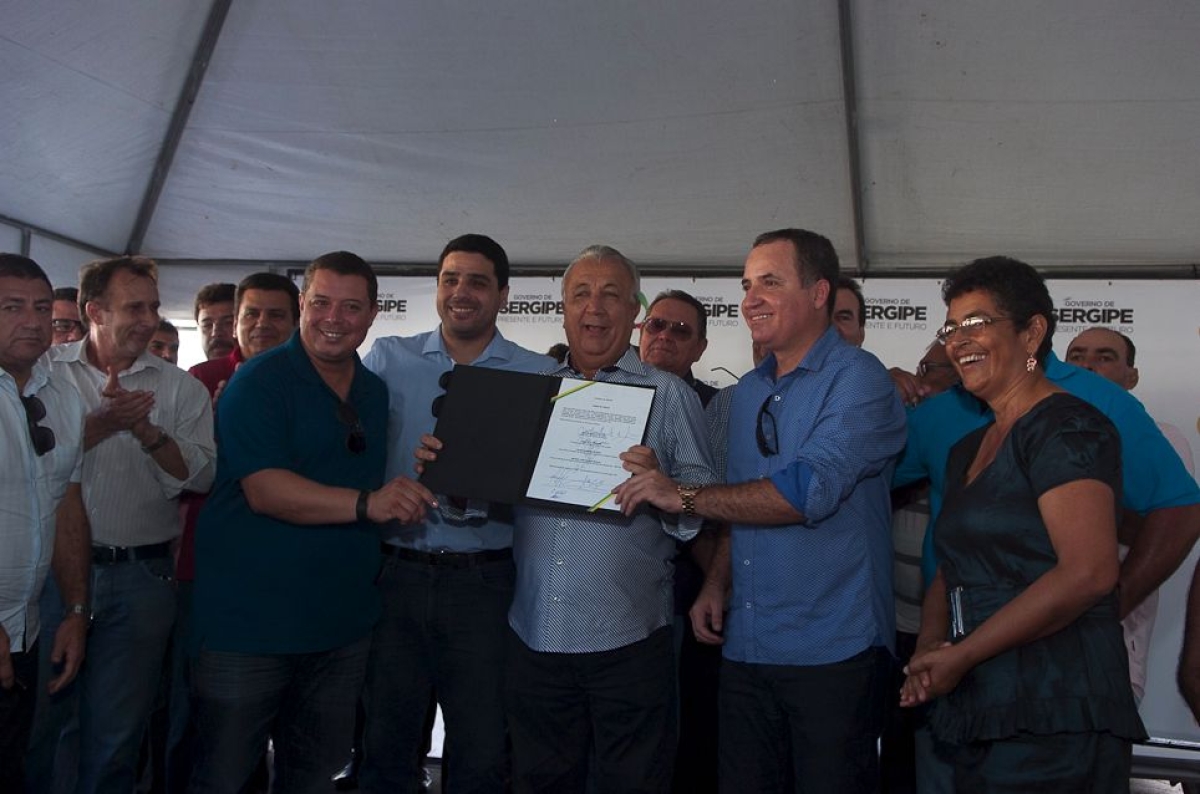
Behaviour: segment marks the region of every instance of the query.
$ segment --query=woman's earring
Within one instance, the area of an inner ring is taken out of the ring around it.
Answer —
[[[1029,354],[1026,363],[1026,370],[1031,373],[1034,371],[1037,365],[1037,361],[1033,354]]]

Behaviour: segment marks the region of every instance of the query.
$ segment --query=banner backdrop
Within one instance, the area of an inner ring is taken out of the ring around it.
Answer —
[[[1200,281],[1171,281],[1050,280],[1059,323],[1053,349],[1064,359],[1069,342],[1082,330],[1099,325],[1120,330],[1136,342],[1140,382],[1135,391],[1155,420],[1175,426],[1188,451],[1200,450],[1200,327],[1197,323],[1197,308],[1200,304]],[[928,279],[872,279],[863,282],[867,305],[866,347],[887,366],[913,370],[945,317],[940,281]],[[1200,744],[1200,731],[1180,697],[1175,682],[1187,588],[1198,551],[1162,589],[1157,624],[1153,635],[1148,685],[1141,708],[1152,737]],[[648,302],[661,290],[672,288],[689,291],[707,307],[709,347],[693,374],[718,387],[727,386],[751,367],[750,338],[740,316],[741,289],[738,277],[685,277],[643,277],[642,291]],[[539,353],[564,340],[560,282],[557,278],[511,278],[509,300],[497,321],[505,337]],[[364,354],[375,336],[413,334],[431,329],[437,324],[435,279],[431,277],[381,277],[380,282],[380,313],[363,349]]]

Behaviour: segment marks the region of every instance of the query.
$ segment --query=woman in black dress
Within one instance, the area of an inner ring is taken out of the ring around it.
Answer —
[[[933,533],[940,568],[925,598],[918,648],[908,666],[900,703],[910,706],[939,697],[930,720],[936,737],[953,746],[955,789],[967,792],[1128,792],[1132,741],[1145,737],[1132,695],[1115,594],[1118,571],[1116,528],[1121,480],[1119,439],[1113,425],[1095,409],[1047,381],[1041,368],[1054,328],[1051,300],[1041,277],[1027,264],[998,256],[970,263],[946,280],[947,323],[938,333],[966,388],[992,410],[994,421],[958,442],[949,457],[944,505]]]

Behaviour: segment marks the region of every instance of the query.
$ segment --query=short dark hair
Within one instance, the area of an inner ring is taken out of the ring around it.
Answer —
[[[499,289],[503,289],[508,285],[510,266],[507,254],[501,245],[487,235],[468,233],[450,240],[443,249],[438,260],[438,270],[439,276],[444,259],[451,253],[457,252],[476,253],[489,260],[493,265],[495,275]]]
[[[650,304],[647,309],[647,315],[652,311],[655,305],[662,300],[669,299],[677,300],[686,303],[696,311],[698,320],[697,325],[698,336],[702,340],[706,338],[706,331],[707,315],[704,305],[696,298],[683,290],[670,289],[659,293]]]
[[[817,233],[797,228],[785,228],[759,234],[754,240],[752,248],[782,241],[792,242],[796,256],[796,266],[804,287],[810,287],[818,281],[825,280],[829,284],[830,292],[827,309],[830,318],[832,318],[836,296],[836,290],[840,274],[840,267],[836,250],[829,239]]]
[[[293,280],[279,274],[264,271],[251,274],[243,279],[237,286],[234,302],[236,315],[239,310],[245,292],[249,290],[276,291],[283,292],[287,294],[292,312],[293,321],[298,322],[300,314],[299,309],[299,291]]]
[[[211,283],[202,287],[196,295],[194,303],[194,319],[199,322],[199,312],[203,307],[214,304],[235,301],[236,285],[229,283]]]
[[[158,331],[172,333],[178,336],[178,329],[171,321],[165,318],[160,318],[158,326]]]
[[[53,299],[56,301],[69,301],[73,303],[77,303],[79,293],[78,288],[70,286],[65,287],[61,287],[53,289]]]
[[[32,259],[21,255],[8,253],[0,253],[0,277],[10,277],[28,280],[40,280],[45,282],[48,288],[52,288],[51,282],[42,268]]]
[[[860,327],[865,328],[866,316],[866,307],[864,294],[860,285],[852,278],[845,276],[840,276],[837,282],[836,289],[848,289],[854,294],[857,300],[859,308],[859,314],[858,318]]]
[[[90,261],[80,269],[79,302],[81,319],[85,326],[90,325],[85,306],[88,302],[99,301],[105,294],[113,276],[119,271],[127,271],[138,277],[150,278],[157,286],[157,266],[152,258],[141,256],[119,256]]]
[[[377,303],[378,295],[378,281],[376,275],[370,265],[356,254],[346,251],[337,251],[324,254],[312,261],[307,267],[305,271],[301,293],[306,294],[311,285],[315,273],[321,270],[328,270],[343,276],[359,276],[367,280],[368,296],[371,303]]]
[[[993,256],[975,260],[952,272],[943,283],[942,296],[947,307],[953,299],[968,293],[978,291],[986,292],[995,300],[997,307],[1013,320],[1016,330],[1025,330],[1034,316],[1041,315],[1047,323],[1046,334],[1034,357],[1042,364],[1051,349],[1056,323],[1052,301],[1043,277],[1031,266],[1024,262],[1005,256]]]

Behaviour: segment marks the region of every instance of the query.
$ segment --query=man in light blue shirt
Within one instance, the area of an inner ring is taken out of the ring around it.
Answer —
[[[468,503],[451,496],[440,496],[442,510],[429,512],[423,522],[384,528],[385,565],[378,582],[384,597],[384,611],[374,633],[364,697],[366,720],[359,784],[363,792],[416,790],[421,779],[428,703],[433,692],[442,706],[446,728],[445,791],[504,792],[509,771],[501,690],[507,614],[514,586],[512,509],[506,506]],[[506,340],[496,328],[496,316],[508,297],[509,262],[503,247],[484,235],[467,234],[448,242],[439,259],[437,297],[440,327],[415,336],[378,338],[363,363],[387,383],[389,398],[387,478],[412,474],[420,437],[434,430],[432,404],[445,390],[440,377],[458,364],[534,373],[548,370],[555,362]]]
[[[697,488],[648,470],[617,489],[618,501],[626,511],[648,502],[663,511],[732,522],[732,596],[727,620],[723,617],[724,587],[707,583],[692,613],[697,637],[725,644],[720,686],[720,766],[721,790],[875,792],[879,783],[876,743],[880,732],[894,631],[891,530],[889,489],[892,467],[906,439],[904,412],[887,372],[874,356],[844,342],[830,322],[839,270],[836,252],[825,237],[796,228],[760,234],[745,263],[742,312],[754,338],[769,354],[734,387],[728,434],[728,485]],[[710,570],[729,576],[729,546],[724,544]]]
[[[32,259],[12,254],[0,254],[0,791],[20,791],[23,786],[23,759],[29,739],[38,684],[39,598],[51,566],[69,609],[47,642],[53,643],[50,657],[58,667],[54,678],[44,683],[50,693],[57,692],[75,677],[83,658],[90,609],[88,603],[89,539],[80,486],[84,405],[76,389],[61,379],[54,379],[44,355],[51,345],[53,291],[45,273]]]
[[[693,538],[701,525],[697,517],[673,518],[648,509],[630,517],[606,509],[593,512],[549,506],[518,505],[514,552],[517,564],[517,587],[509,617],[511,629],[506,696],[514,755],[514,789],[519,792],[582,793],[588,784],[590,758],[596,762],[590,777],[610,791],[669,792],[676,744],[673,635],[673,563],[677,541]],[[591,245],[576,257],[563,276],[564,327],[570,349],[565,362],[547,373],[562,377],[655,387],[645,442],[622,454],[627,469],[654,466],[691,483],[715,482],[698,396],[682,379],[644,364],[629,343],[640,306],[637,268],[615,248]]]

